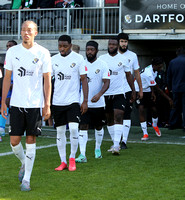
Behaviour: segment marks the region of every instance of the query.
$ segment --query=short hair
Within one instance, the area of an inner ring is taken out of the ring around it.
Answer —
[[[61,35],[58,40],[59,41],[67,41],[70,45],[71,43],[71,37],[68,35]]]
[[[17,45],[17,42],[14,40],[10,40],[6,43],[14,43],[12,44]]]
[[[35,22],[30,20],[27,20],[22,23],[22,28],[24,24],[28,23],[32,23],[34,26],[36,31],[38,31],[38,27],[36,23]]]
[[[98,49],[98,43],[95,41],[91,41],[93,40],[89,41],[86,43],[86,47],[89,46],[93,46],[97,51]]]
[[[185,46],[182,46],[178,48],[177,47],[176,52],[177,56],[183,54],[185,54]]]
[[[152,65],[156,65],[163,64],[164,63],[164,59],[161,57],[154,57],[152,60]]]
[[[118,36],[112,36],[108,38],[110,39],[108,40],[117,40],[119,42]]]
[[[128,34],[124,33],[119,33],[118,36],[118,42],[120,39],[129,40],[129,38]]]

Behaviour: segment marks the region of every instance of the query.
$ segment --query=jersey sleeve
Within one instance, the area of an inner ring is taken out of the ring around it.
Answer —
[[[108,66],[104,61],[102,65],[103,65],[103,74],[102,78],[105,79],[110,79],[110,74]]]
[[[4,64],[4,68],[11,71],[13,70],[12,59],[13,57],[10,50],[8,50],[6,54]]]
[[[80,75],[84,75],[88,73],[88,71],[84,58],[83,60],[83,56],[79,64],[79,71]]]
[[[129,61],[126,59],[124,59],[123,62],[124,71],[127,72],[131,72],[131,69]]]
[[[149,87],[150,86],[155,86],[156,84],[155,79],[152,74],[147,75],[149,76],[145,76],[145,79]]]
[[[42,70],[44,74],[45,73],[52,72],[51,57],[50,54],[48,50],[46,50],[44,54],[43,61],[43,66]]]
[[[140,68],[138,58],[136,54],[134,54],[132,66],[134,70],[138,70]]]

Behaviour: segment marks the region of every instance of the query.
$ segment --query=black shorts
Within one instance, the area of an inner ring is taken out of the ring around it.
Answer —
[[[132,93],[130,90],[129,92],[127,92],[125,93],[126,99],[126,104],[125,108],[124,119],[131,119],[131,115],[133,104],[134,103],[130,103],[130,101]]]
[[[19,136],[24,135],[24,131],[26,130],[26,135],[41,135],[42,118],[41,115],[41,108],[20,108],[12,106],[11,108],[10,123],[10,128],[9,132],[10,136]]]
[[[95,125],[95,127],[98,126],[103,126],[105,123],[105,111],[103,107],[99,107],[101,108],[88,108],[88,111],[84,114],[81,116],[81,120],[80,123],[81,125],[86,124],[90,125],[94,127]]]
[[[123,110],[124,112],[126,104],[126,100],[123,94],[118,94],[120,95],[113,95],[105,96],[105,104],[106,104],[105,108],[105,112],[110,112],[115,109]]]
[[[140,106],[141,105],[142,105],[146,108],[150,108],[156,106],[155,102],[151,99],[151,92],[143,92],[143,98],[141,99],[137,99],[136,102],[136,107]]]
[[[52,108],[54,118],[55,126],[56,127],[68,124],[70,122],[75,122],[79,123],[80,121],[80,105],[77,103],[73,103],[73,104],[66,106],[59,106],[53,105]]]

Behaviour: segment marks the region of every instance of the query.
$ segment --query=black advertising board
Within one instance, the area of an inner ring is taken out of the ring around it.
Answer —
[[[185,29],[185,0],[123,0],[121,1],[122,7],[122,14],[121,18],[122,22],[122,28],[125,29]]]

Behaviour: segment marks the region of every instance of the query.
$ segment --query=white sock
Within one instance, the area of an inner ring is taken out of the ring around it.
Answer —
[[[10,143],[13,152],[17,158],[21,161],[22,165],[26,164],[25,163],[25,155],[22,144],[21,145],[21,141],[18,145],[14,146],[13,147]]]
[[[79,124],[74,122],[70,122],[72,123],[69,123],[70,138],[71,146],[71,151],[70,158],[75,158],[76,152],[77,152],[78,144],[78,137],[79,135],[78,130]]]
[[[79,142],[80,152],[84,157],[86,153],[86,146],[88,139],[88,131],[86,130],[80,130],[79,133]]]
[[[27,144],[26,142],[26,151],[25,166],[25,174],[23,180],[30,182],[30,179],[34,163],[35,159],[36,151],[36,146],[35,142],[34,144]]]
[[[104,134],[104,129],[103,128],[100,130],[96,130],[95,128],[95,136],[96,144],[95,149],[100,149],[102,142]]]
[[[128,137],[131,125],[131,120],[124,120],[123,123],[123,136],[122,140],[126,145]]]
[[[147,129],[147,125],[146,121],[144,122],[139,123],[141,124],[142,132],[143,130],[143,135],[147,134],[148,135]]]
[[[62,125],[64,126],[60,126],[56,128],[57,130],[57,136],[56,141],[59,154],[61,161],[61,162],[65,162],[67,165],[66,156],[66,133],[65,135],[66,131],[66,125]]]
[[[156,118],[152,118],[152,122],[154,127],[156,127],[158,122],[158,117]]]
[[[121,138],[123,127],[123,125],[121,124],[115,124],[114,127],[114,147],[119,147],[120,140]]]
[[[108,131],[113,142],[114,140],[114,125],[110,126],[107,126]]]

